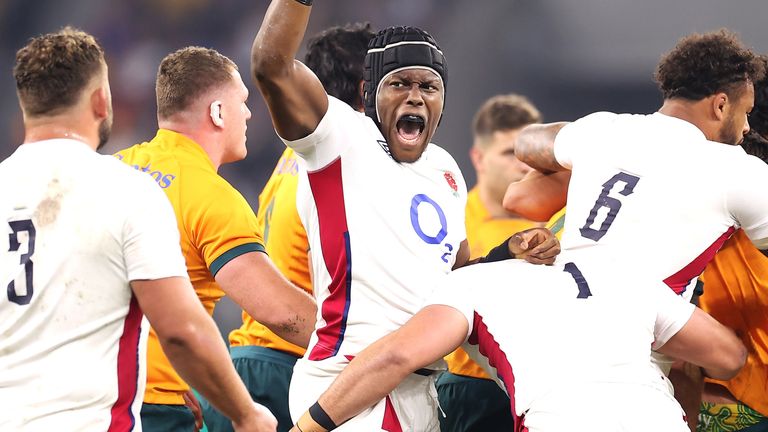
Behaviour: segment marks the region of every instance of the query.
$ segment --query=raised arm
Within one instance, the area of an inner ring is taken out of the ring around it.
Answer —
[[[232,365],[225,345],[212,318],[208,315],[198,299],[188,279],[180,277],[171,277],[154,280],[135,280],[130,283],[140,307],[155,330],[165,353],[178,373],[226,416],[231,419],[236,431],[275,431],[277,422],[268,410],[252,401],[248,392]]]
[[[438,360],[460,346],[466,338],[469,324],[466,317],[455,308],[445,305],[430,305],[418,312],[401,328],[371,345],[359,354],[340,374],[325,393],[320,396],[318,403],[334,423],[338,425],[379,401],[395,388],[407,375]],[[291,431],[325,431],[307,411],[297,421],[300,428],[294,427]]]
[[[565,170],[566,168],[560,165],[557,161],[554,154],[554,145],[555,139],[558,133],[568,122],[560,122],[559,123],[541,124],[535,124],[527,126],[521,130],[515,148],[515,156],[521,161],[533,168],[544,173],[548,173]]]
[[[305,33],[311,9],[299,0],[272,0],[252,47],[251,58],[251,70],[253,79],[264,98],[270,112],[274,126],[280,136],[288,140],[295,140],[306,136],[313,132],[327,111],[328,106],[327,95],[321,83],[312,71],[295,58]]]
[[[314,299],[301,289],[295,286],[282,275],[266,255],[260,252],[249,252],[232,259],[217,272],[215,278],[223,290],[254,319],[263,324],[280,337],[298,346],[307,347],[315,323],[316,305]]]

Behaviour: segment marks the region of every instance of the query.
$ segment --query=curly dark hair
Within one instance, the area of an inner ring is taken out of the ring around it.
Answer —
[[[764,77],[766,67],[751,50],[743,46],[736,34],[725,29],[721,29],[715,32],[689,35],[681,39],[673,50],[663,56],[657,67],[655,78],[665,99],[682,98],[697,101],[719,92],[724,92],[732,97],[736,97],[745,81],[756,82]]]
[[[764,137],[768,138],[768,76],[765,76],[754,83],[755,93],[754,107],[752,111],[749,115],[749,122],[751,129]],[[766,69],[768,69],[768,56],[760,56],[760,60]]]
[[[13,70],[18,95],[22,108],[27,115],[34,116],[54,115],[70,107],[76,103],[81,93],[95,76],[101,73],[105,64],[103,49],[93,36],[78,29],[68,26],[55,33],[46,34],[30,39],[28,43],[16,53],[16,60]]]
[[[362,109],[363,103],[359,90],[359,84],[363,79],[363,69],[368,43],[375,35],[370,24],[366,22],[331,27],[310,38],[307,44],[307,52],[305,58],[305,63],[318,77],[324,86],[327,93],[343,101],[356,109]]]

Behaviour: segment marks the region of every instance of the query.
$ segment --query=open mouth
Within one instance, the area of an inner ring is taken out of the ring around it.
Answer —
[[[424,130],[425,128],[425,121],[423,117],[416,115],[408,114],[410,115],[405,115],[399,118],[396,124],[398,134],[403,140],[412,142],[418,139]]]

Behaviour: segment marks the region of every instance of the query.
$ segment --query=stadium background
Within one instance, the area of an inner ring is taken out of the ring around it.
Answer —
[[[467,150],[471,144],[470,119],[484,99],[499,93],[515,92],[528,96],[544,115],[545,121],[572,120],[596,110],[645,113],[655,111],[661,99],[651,78],[659,56],[673,46],[679,37],[691,32],[703,32],[725,27],[739,33],[745,42],[760,52],[768,53],[768,3],[764,0],[738,0],[729,2],[710,0],[412,0],[317,0],[307,34],[312,34],[328,26],[356,21],[369,21],[376,29],[391,25],[406,24],[421,27],[435,35],[447,57],[449,73],[445,116],[434,141],[449,150],[456,158],[470,185],[475,181]],[[23,138],[21,115],[16,100],[12,69],[15,51],[30,37],[72,24],[97,36],[105,48],[110,69],[115,117],[112,139],[102,152],[111,153],[152,137],[156,129],[154,83],[156,69],[162,57],[173,50],[189,45],[211,46],[236,61],[251,92],[249,105],[254,114],[248,126],[248,159],[222,168],[221,173],[242,192],[256,210],[258,194],[269,176],[283,145],[276,139],[265,107],[248,76],[250,46],[269,2],[240,0],[0,0],[0,161],[10,155]],[[239,309],[225,298],[215,314],[224,334],[239,323]]]

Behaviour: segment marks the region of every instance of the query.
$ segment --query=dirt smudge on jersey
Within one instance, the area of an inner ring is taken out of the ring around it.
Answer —
[[[34,213],[34,217],[37,227],[43,227],[49,225],[56,221],[61,207],[61,201],[64,195],[64,191],[58,179],[57,178],[53,178],[48,185],[46,196],[38,205]]]

